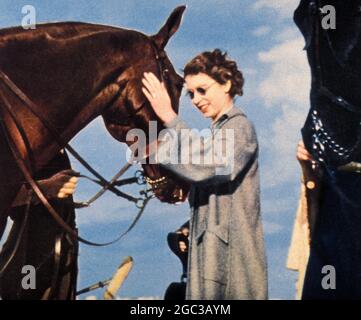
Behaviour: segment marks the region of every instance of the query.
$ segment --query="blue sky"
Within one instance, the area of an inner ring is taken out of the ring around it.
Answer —
[[[237,99],[236,105],[242,108],[255,125],[260,144],[261,199],[269,272],[270,298],[275,299],[294,299],[296,273],[286,270],[285,265],[299,192],[300,172],[295,156],[296,145],[300,137],[300,129],[307,114],[310,78],[306,57],[303,49],[303,40],[292,20],[293,11],[298,5],[299,0],[230,0],[226,2],[217,0],[177,1],[90,0],[36,1],[0,0],[0,27],[19,25],[23,17],[21,10],[24,5],[29,4],[35,6],[37,22],[64,21],[79,21],[106,24],[138,30],[149,35],[156,33],[176,6],[183,4],[187,5],[181,26],[166,48],[169,57],[178,71],[187,61],[199,52],[216,48],[226,50],[232,58],[236,60],[246,79],[244,96]],[[123,258],[129,255],[135,259],[134,267],[119,294],[120,298],[162,297],[169,282],[178,281],[181,273],[181,265],[168,248],[166,242],[167,233],[176,229],[188,219],[188,204],[173,206],[162,204],[157,200],[152,200],[135,229],[117,244],[104,248],[80,246],[78,287],[82,288],[95,282],[109,278]],[[136,211],[129,203],[107,194],[90,208],[78,212],[77,217],[80,233],[83,237],[102,242],[112,239],[121,231],[126,229]],[[107,177],[111,177],[125,162],[125,147],[113,140],[105,130],[102,121],[98,118],[73,139],[72,144],[79,152]],[[180,114],[191,127],[204,128],[209,124],[192,108],[188,97],[182,96]],[[87,199],[96,189],[86,182],[81,182],[76,195],[77,200]],[[98,290],[90,294],[101,298],[103,291]],[[79,164],[73,162],[75,169],[85,172]],[[137,192],[136,188],[130,187],[129,192]]]

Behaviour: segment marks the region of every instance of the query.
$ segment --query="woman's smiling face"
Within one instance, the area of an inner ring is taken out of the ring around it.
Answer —
[[[219,83],[208,75],[204,73],[199,73],[195,75],[188,75],[185,77],[185,81],[187,89],[187,92],[191,99],[193,103],[206,118],[212,118],[213,121],[215,121],[227,110],[231,107],[233,103],[233,99],[228,93],[231,85],[230,81],[223,85]]]

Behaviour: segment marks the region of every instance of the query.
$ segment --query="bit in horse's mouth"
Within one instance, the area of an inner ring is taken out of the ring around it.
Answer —
[[[166,176],[161,176],[163,177],[154,180],[148,177],[145,177],[146,182],[151,185],[153,189],[157,189],[162,185],[166,184],[168,181]]]
[[[169,196],[170,195],[164,195],[163,192],[165,191],[169,191],[167,187],[168,185],[169,187],[169,179],[165,176],[163,176],[157,179],[152,179],[148,177],[145,177],[145,181],[151,186],[153,192],[162,200],[168,199],[170,202],[175,203],[183,202],[183,189],[181,188],[174,192]]]

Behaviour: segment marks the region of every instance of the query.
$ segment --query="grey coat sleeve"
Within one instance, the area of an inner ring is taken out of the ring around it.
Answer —
[[[191,129],[178,117],[166,125],[167,129],[165,135],[166,139],[163,139],[158,148],[157,157],[157,162],[169,170],[192,183],[222,183],[234,180],[239,173],[246,167],[250,161],[254,161],[257,157],[258,153],[258,146],[255,132],[253,127],[246,117],[238,115],[230,119],[209,138],[203,138],[198,133]]]

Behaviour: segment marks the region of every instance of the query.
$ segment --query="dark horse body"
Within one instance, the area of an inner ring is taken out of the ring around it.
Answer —
[[[312,71],[311,108],[302,132],[306,147],[318,164],[320,175],[320,180],[316,190],[308,190],[307,194],[310,207],[318,209],[311,235],[311,250],[304,284],[303,299],[330,299],[361,298],[361,243],[359,239],[361,228],[361,178],[354,166],[343,166],[352,162],[361,163],[361,13],[360,9],[361,1],[357,0],[344,1],[340,0],[320,1],[302,0],[295,13],[295,21],[305,38],[308,60]],[[336,14],[336,29],[325,29],[322,25],[322,20],[328,12],[321,12],[326,5],[334,6]],[[326,279],[326,275],[334,276],[334,280]],[[330,281],[336,286],[329,290]],[[309,212],[312,220],[315,212]],[[330,269],[323,269],[326,265]]]
[[[148,132],[149,121],[158,120],[141,90],[141,79],[144,72],[153,72],[164,81],[172,100],[173,108],[177,111],[183,80],[175,71],[166,55],[164,48],[170,38],[178,29],[184,9],[180,6],[171,14],[166,23],[156,35],[149,37],[139,32],[107,26],[82,23],[59,23],[39,25],[35,30],[24,30],[20,27],[0,30],[0,68],[35,104],[38,112],[49,121],[59,134],[59,139],[55,139],[45,126],[6,85],[0,82],[0,89],[10,103],[15,114],[30,144],[30,152],[25,146],[24,141],[12,118],[4,108],[0,108],[0,118],[3,122],[10,137],[15,142],[23,157],[35,174],[57,155],[67,142],[96,117],[102,115],[108,130],[114,138],[124,143],[128,129],[139,128]],[[13,200],[25,180],[15,161],[3,132],[0,132],[0,239]],[[172,203],[184,199],[188,191],[179,192],[188,187],[157,165],[143,165],[146,175],[152,179],[156,179],[166,175],[168,178],[166,183],[156,190],[156,195],[160,200]]]

